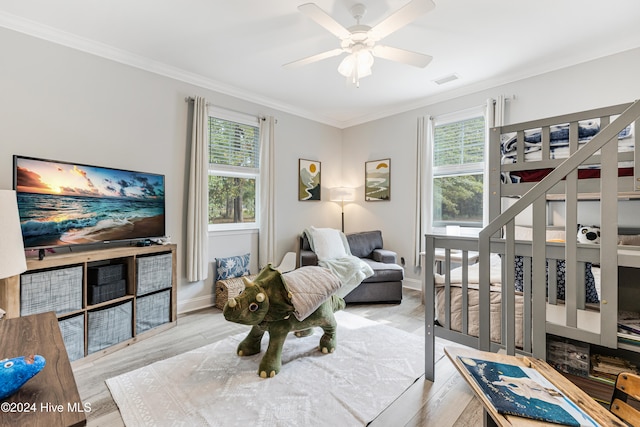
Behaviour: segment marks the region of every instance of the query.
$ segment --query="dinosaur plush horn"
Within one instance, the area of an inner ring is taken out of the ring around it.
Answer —
[[[248,288],[253,286],[256,285],[245,276],[242,277],[246,288]]]

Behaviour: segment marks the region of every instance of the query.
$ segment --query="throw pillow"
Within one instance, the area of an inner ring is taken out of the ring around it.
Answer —
[[[317,228],[313,227],[310,227],[311,235],[311,239],[313,243],[313,248],[319,260],[326,260],[346,257],[348,255],[345,249],[345,246],[341,236],[341,231],[329,228]]]
[[[251,274],[249,270],[250,252],[241,256],[235,256],[223,258],[216,258],[216,280],[222,280]]]

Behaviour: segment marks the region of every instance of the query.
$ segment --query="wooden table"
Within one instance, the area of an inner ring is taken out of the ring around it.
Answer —
[[[515,416],[499,414],[496,409],[478,385],[465,366],[457,357],[466,357],[532,368],[537,371],[580,408],[602,426],[621,427],[627,427],[624,423],[545,362],[531,357],[519,357],[481,351],[468,348],[454,347],[445,347],[445,352],[456,368],[467,382],[483,405],[484,409],[484,426],[554,426],[558,425]]]
[[[44,357],[46,361],[45,367],[12,395],[1,401],[0,412],[0,425],[6,426],[86,426],[86,412],[91,410],[90,404],[82,404],[56,316],[52,311],[18,318],[0,320],[0,358],[10,358],[32,354],[38,354]]]

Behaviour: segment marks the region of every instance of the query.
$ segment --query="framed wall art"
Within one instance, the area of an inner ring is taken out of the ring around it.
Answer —
[[[390,159],[383,159],[379,160],[365,162],[365,201],[386,201],[390,200]]]
[[[299,201],[321,201],[321,162],[303,159],[299,159],[299,167],[298,180],[299,186],[298,197]]]

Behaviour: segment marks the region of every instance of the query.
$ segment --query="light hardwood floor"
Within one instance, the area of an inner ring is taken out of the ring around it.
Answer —
[[[84,403],[91,404],[91,411],[87,414],[88,426],[118,427],[124,424],[104,380],[166,358],[171,357],[222,339],[230,335],[248,331],[248,327],[228,322],[223,317],[220,309],[209,308],[180,316],[175,327],[91,362],[74,361],[73,368],[80,395]],[[445,356],[436,364],[436,379],[434,383],[420,379],[371,423],[371,427],[404,426],[435,426],[439,427],[454,426],[477,426],[482,424],[482,408],[480,402]],[[405,289],[403,303],[397,304],[348,305],[346,311],[419,335],[424,336],[424,307],[421,303],[421,294],[417,291]]]

